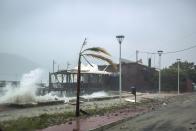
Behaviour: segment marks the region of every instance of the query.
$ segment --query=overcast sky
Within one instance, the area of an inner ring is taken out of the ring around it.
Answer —
[[[114,60],[118,60],[119,52],[119,45],[115,37],[116,35],[121,34],[125,35],[125,38],[122,44],[122,56],[128,59],[135,60],[135,51],[137,50],[153,52],[157,52],[157,50],[172,51],[183,49],[191,46],[196,45],[196,0],[0,0],[0,52],[12,53],[23,56],[51,70],[51,64],[53,59],[61,65],[66,63],[68,60],[72,65],[76,64],[78,51],[85,37],[88,39],[88,46],[100,46],[106,48],[112,55]],[[164,67],[172,63],[178,58],[185,60],[196,62],[196,48],[191,50],[176,54],[164,55],[162,61]],[[139,53],[139,57],[146,63],[147,58],[153,56]],[[155,64],[157,65],[158,56],[156,54]],[[154,66],[154,59],[152,64]]]

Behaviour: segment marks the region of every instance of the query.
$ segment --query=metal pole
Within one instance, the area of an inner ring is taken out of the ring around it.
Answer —
[[[55,63],[53,59],[53,61],[53,74],[54,72],[54,65]]]
[[[179,67],[180,69],[179,65],[180,59],[177,59],[178,63],[178,96],[179,94]]]
[[[155,57],[156,57],[154,53],[154,69],[156,65],[155,64]]]
[[[158,51],[159,57],[159,95],[161,92],[161,56],[163,52],[164,51],[160,50]]]
[[[161,92],[161,54],[159,54],[159,95]]]
[[[119,76],[120,74],[119,79],[119,88],[120,98],[120,102],[121,104],[121,99],[122,85],[122,71],[121,66],[122,68],[121,61],[121,42],[119,42],[120,47],[119,48],[119,54],[120,52],[119,57],[119,61],[120,65],[119,70],[120,73]]]
[[[122,71],[121,58],[121,44],[124,38],[124,36],[122,35],[118,35],[120,36],[116,36],[117,39],[119,43],[119,90],[120,104],[121,102],[121,96],[122,92],[121,94],[122,90]]]

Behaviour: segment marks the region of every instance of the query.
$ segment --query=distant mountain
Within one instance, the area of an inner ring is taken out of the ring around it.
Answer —
[[[39,67],[39,65],[24,57],[18,55],[5,53],[0,53],[0,80],[20,80],[20,79],[22,75],[23,74],[29,72],[29,71]]]

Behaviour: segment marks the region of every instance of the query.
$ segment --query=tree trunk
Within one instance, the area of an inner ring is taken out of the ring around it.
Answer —
[[[76,112],[76,117],[80,116],[80,86],[81,72],[80,74],[81,70],[81,54],[79,54],[78,67],[77,80],[77,94],[76,107],[76,111],[75,114]]]

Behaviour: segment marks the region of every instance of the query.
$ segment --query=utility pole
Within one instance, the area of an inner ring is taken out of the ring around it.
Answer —
[[[55,61],[53,59],[53,72],[54,74],[54,69]]]
[[[180,59],[177,59],[178,65],[178,96],[180,92],[179,89],[179,71],[180,65],[179,67],[180,61]]]
[[[161,56],[163,52],[164,51],[160,50],[158,51],[159,57],[159,95],[161,92]]]
[[[139,52],[140,51],[136,50],[136,63],[138,63],[138,56]]]

